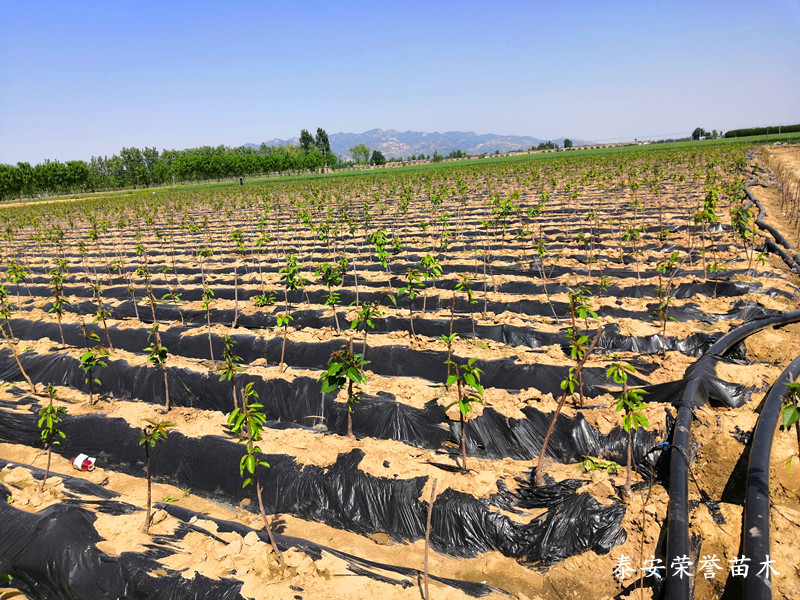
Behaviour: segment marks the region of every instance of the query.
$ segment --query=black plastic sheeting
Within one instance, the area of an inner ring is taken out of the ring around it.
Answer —
[[[334,464],[324,467],[299,464],[293,457],[270,453],[263,457],[272,467],[259,469],[266,510],[270,513],[294,515],[365,535],[382,532],[399,541],[412,541],[424,538],[427,504],[419,499],[428,477],[401,479],[394,477],[376,477],[358,469],[365,452],[355,449],[339,456]],[[605,554],[626,539],[621,524],[625,509],[623,504],[602,505],[587,494],[573,494],[554,505],[544,514],[527,523],[520,523],[490,509],[491,499],[480,499],[448,489],[437,497],[432,514],[434,531],[431,536],[431,546],[439,552],[470,558],[482,552],[497,550],[508,556],[535,563],[548,564],[587,550]],[[190,438],[173,431],[151,456],[154,476],[168,477],[171,483],[190,486],[193,490],[237,503],[243,494],[250,498],[253,509],[257,505],[253,487],[242,490],[239,469],[242,447],[233,441],[215,436]],[[123,419],[111,419],[96,415],[71,416],[66,414],[61,424],[66,437],[56,449],[59,454],[69,456],[82,452],[98,457],[99,465],[142,476],[142,450],[138,443],[140,430],[131,428]],[[0,439],[7,442],[39,445],[36,416],[0,411]]]
[[[486,303],[486,310],[495,314],[511,312],[524,316],[551,317],[555,315],[567,323],[568,304],[564,302],[549,302],[526,298],[504,301],[490,301]],[[732,296],[741,296],[756,290],[767,295],[791,297],[787,292],[775,289],[759,290],[756,283],[716,281],[692,284],[678,290],[687,298],[692,297],[694,289],[703,290],[711,297],[717,289],[716,297]],[[295,326],[334,326],[332,312],[306,308],[306,295],[296,291],[291,299]],[[283,302],[277,302],[275,306],[250,312],[241,312],[247,305],[240,296],[240,309],[236,326],[253,329],[275,327],[278,313],[284,311]],[[157,318],[162,321],[180,321],[182,315],[185,321],[199,326],[206,324],[206,312],[200,309],[178,308],[172,303],[160,302],[156,307]],[[636,311],[622,308],[622,300],[618,300],[619,307],[599,306],[596,312],[601,317],[629,318],[647,321],[652,318],[656,304],[649,305],[647,311]],[[692,303],[670,307],[669,316],[679,321],[700,320],[711,322],[724,316],[703,312]],[[129,295],[122,295],[117,303],[105,302],[104,306],[115,319],[135,318],[136,310]],[[479,317],[485,305],[481,297],[476,304],[470,304],[460,293],[456,298],[455,312],[462,320],[471,313]],[[430,293],[427,299],[427,309],[431,312],[437,311],[450,312],[453,297]],[[355,302],[356,296],[353,289],[340,289],[339,320],[341,327],[349,327],[349,322],[344,319],[342,308]],[[93,300],[84,300],[65,307],[66,311],[84,315],[96,315],[97,305]],[[234,322],[235,309],[218,309],[211,306],[212,323]],[[384,291],[360,292],[358,300],[379,302],[383,299]],[[153,320],[148,305],[141,303],[138,309],[139,316],[144,323]],[[311,291],[307,293],[313,303],[323,304],[327,297],[327,292]],[[422,299],[414,300],[414,311],[417,317],[421,316]],[[398,301],[399,310],[406,311],[410,301],[405,298]],[[398,329],[408,331],[408,320],[398,319],[402,325]],[[191,288],[184,293],[183,301],[190,301]],[[41,297],[46,298],[50,293],[43,288]],[[52,304],[47,304],[42,310],[49,310]],[[471,326],[463,330],[471,335]],[[301,319],[311,317],[310,323]],[[653,294],[642,294],[643,298]],[[632,296],[640,295],[633,291]]]
[[[638,337],[621,335],[617,324],[608,324],[598,344],[597,353],[629,352],[643,354],[653,354],[663,351],[677,351],[689,356],[700,357],[722,334],[694,333],[685,339],[663,336],[659,334]],[[477,325],[476,332],[481,339],[489,339],[512,347],[521,346],[532,348],[565,344],[567,332],[549,333],[527,328],[504,325],[488,326]],[[173,354],[189,358],[210,359],[208,332],[194,328],[174,326],[160,330],[162,343]],[[282,337],[266,337],[246,332],[231,335],[235,343],[234,352],[241,357],[245,365],[261,358],[276,365],[280,360]],[[344,343],[343,339],[324,342],[295,342],[288,338],[287,342],[289,365],[305,368],[324,368],[331,353]],[[20,318],[11,319],[12,330],[17,338],[28,340],[50,339],[60,344],[61,338],[57,323]],[[113,325],[108,329],[113,347],[139,354],[149,343],[150,329],[145,327],[135,328]],[[449,320],[415,320],[415,329],[419,335],[437,338],[449,332]],[[66,344],[81,347],[84,343],[80,325],[73,323],[63,323],[62,328]],[[383,320],[374,320],[378,330],[370,333],[404,330],[407,328],[407,320],[390,318]],[[472,337],[470,322],[460,319],[454,322],[453,331],[465,338]],[[222,356],[223,336],[211,332],[211,343],[216,359]],[[105,340],[105,332],[99,324],[87,324],[87,329]],[[382,367],[381,374],[392,375],[394,363],[371,366],[371,370]],[[443,365],[447,353],[441,352],[441,368],[430,376],[440,378],[445,371]],[[412,349],[401,346],[411,358],[417,352]],[[319,326],[320,322],[312,324],[303,326]],[[749,314],[761,314],[752,309]],[[390,326],[380,330],[381,324]],[[403,362],[414,361],[404,357]],[[382,352],[380,346],[373,351]],[[356,338],[355,342],[358,347],[360,340]]]
[[[192,517],[214,521],[221,532],[235,532],[243,537],[253,530],[265,543],[270,543],[266,533],[235,522],[215,519],[170,503],[154,503],[154,509],[162,509],[183,522],[175,534],[154,538],[149,550],[142,554],[126,552],[121,555],[123,568],[97,571],[94,567],[99,563],[120,561],[99,553],[95,545],[99,537],[93,527],[94,516],[88,511],[74,511],[75,504],[116,515],[127,514],[143,509],[115,500],[117,494],[91,482],[75,477],[52,473],[52,477],[60,477],[69,497],[49,513],[39,513],[45,526],[23,531],[27,542],[24,554],[11,544],[5,545],[0,540],[0,570],[13,576],[30,597],[124,598],[154,597],[147,592],[157,586],[143,574],[165,568],[153,559],[171,554],[171,545],[184,537],[188,531],[199,532],[219,541],[217,536],[191,523]],[[292,547],[318,561],[324,551],[347,561],[352,572],[382,581],[388,580],[380,571],[400,574],[413,580],[389,581],[407,587],[413,586],[421,574],[417,569],[374,562],[303,539],[274,532],[277,545],[283,552]],[[181,577],[176,580],[174,572],[155,580],[158,585],[178,592],[161,598],[238,598],[242,583],[232,578],[211,581],[197,574],[193,583]],[[431,574],[431,579],[460,590],[473,597],[481,597],[493,592],[506,593],[490,585],[441,577]],[[40,548],[44,543],[69,559],[69,575],[65,576],[62,564],[44,566],[36,562],[35,556],[50,558],[48,549]],[[13,537],[18,528],[22,530],[31,523],[18,517],[19,511],[9,511],[10,517],[4,522],[4,533]],[[0,467],[21,467],[29,469],[35,479],[41,479],[44,470],[0,460]],[[127,590],[127,595],[106,595],[116,589]],[[9,496],[11,492],[0,483],[0,495]],[[71,525],[77,522],[82,527],[78,536]],[[54,522],[65,516],[67,527]],[[91,595],[92,585],[103,593]],[[90,555],[77,558],[75,552]],[[57,589],[58,595],[46,593]]]
[[[732,280],[734,273],[727,273],[726,276],[700,283],[682,283],[675,286],[673,293],[676,298],[683,299],[698,295],[713,297],[727,297],[745,295],[749,290],[772,297],[777,296],[790,297],[787,292],[774,288],[763,289],[759,282],[744,282]],[[486,291],[521,295],[545,295],[545,285],[538,281],[539,272],[511,269],[504,273],[493,268],[495,275],[509,274],[535,279],[524,281],[509,281],[494,286],[490,277],[484,282],[480,274],[472,289],[481,296]],[[237,295],[240,302],[245,303],[260,292],[249,287],[241,288],[243,280],[240,276],[238,291],[231,274],[229,279],[216,279],[208,283],[214,291],[216,300],[234,300]],[[656,284],[637,283],[629,286],[614,285],[602,290],[594,284],[588,286],[594,295],[627,298],[655,297]],[[442,279],[426,290],[427,307],[440,305],[449,310],[451,297],[457,283],[457,279]],[[115,277],[107,280],[102,292],[105,299],[131,300],[128,279]],[[308,289],[288,292],[289,301],[294,305],[310,300],[314,304],[324,304],[328,294],[327,289]],[[194,302],[202,300],[202,283],[199,277],[191,280],[184,278],[179,285],[182,302]],[[388,280],[384,278],[374,281],[369,281],[359,278],[358,285],[360,299],[379,297],[388,286]],[[52,293],[47,285],[48,277],[28,278],[26,291],[41,298],[49,297]],[[340,294],[343,306],[355,300],[355,280],[348,274],[336,291]],[[63,290],[65,296],[87,297],[87,287],[68,283]],[[602,274],[617,279],[632,278],[634,274],[628,269],[604,269]],[[154,282],[151,289],[155,298],[162,298],[171,291],[168,286]],[[554,281],[546,285],[548,294],[566,293],[567,286]],[[134,287],[134,298],[145,303],[145,288],[142,282]],[[574,275],[575,268],[558,268],[552,275],[553,280],[562,275]],[[393,274],[392,286],[395,290],[407,284],[406,280]],[[395,265],[394,273],[403,273],[407,268],[418,267],[418,263],[408,263],[404,266]],[[641,278],[655,278],[659,274],[654,270],[640,273]],[[468,312],[466,302],[457,297],[459,312]],[[703,277],[703,272],[682,271],[682,275]],[[284,302],[283,290],[279,288],[276,305]],[[469,273],[471,269],[451,269],[444,271],[455,273]],[[415,301],[415,307],[422,307],[422,297]],[[407,306],[410,300],[401,300],[401,306]],[[168,284],[176,285],[171,276]]]
[[[484,387],[514,390],[534,388],[545,394],[561,395],[560,382],[566,378],[569,367],[543,364],[521,364],[516,362],[516,356],[493,360],[478,360],[475,365],[482,370],[481,381]],[[389,376],[409,376],[420,377],[434,383],[443,383],[447,376],[447,351],[418,350],[402,345],[369,347],[367,357],[371,362],[369,369],[375,374]],[[345,344],[344,338],[324,342],[306,343],[287,340],[285,362],[297,368],[325,369],[330,355]],[[276,366],[280,361],[283,341],[279,336],[268,338],[246,334],[233,334],[232,338],[236,343],[234,350],[247,364],[261,358]],[[171,354],[192,358],[209,358],[208,338],[206,334],[182,335],[181,329],[169,328],[161,334],[162,344],[168,348]],[[112,327],[112,342],[115,346],[136,353],[141,351],[148,343],[148,331],[144,329],[120,329]],[[39,339],[46,337],[61,341],[56,324],[16,320],[20,332],[12,325],[15,335]],[[592,387],[607,383],[604,369],[595,367],[584,368],[583,375],[585,385],[584,394],[591,397],[597,394]],[[72,325],[64,328],[65,341],[81,346],[80,326]],[[215,358],[221,358],[222,338],[213,334],[212,340],[216,342]],[[460,364],[466,364],[467,359],[454,353],[452,359]],[[635,385],[645,383],[640,379],[632,375],[629,380]],[[95,327],[91,329],[104,338],[104,332]]]
[[[800,358],[796,358],[782,373],[774,383],[762,404],[760,415],[753,434],[748,467],[742,531],[742,554],[751,559],[753,565],[762,564],[769,559],[770,551],[770,456],[776,428],[780,418],[783,397],[787,390],[786,385],[790,380],[797,381],[800,370]],[[770,600],[772,596],[772,586],[768,579],[761,576],[752,575],[744,580],[744,597],[754,600]]]
[[[460,440],[460,423],[449,419],[442,407],[432,400],[420,409],[397,402],[391,394],[380,393],[376,396],[363,394],[353,416],[353,429],[356,436],[395,440],[419,447],[439,450],[447,440],[456,443]],[[336,401],[333,394],[322,394],[315,378],[298,377],[290,381],[279,379],[266,380],[242,374],[237,377],[239,387],[252,381],[271,427],[301,426],[344,435],[347,431],[347,405]],[[524,419],[507,418],[488,406],[481,416],[469,420],[466,432],[466,446],[468,455],[492,459],[509,458],[529,460],[538,456],[551,416],[532,407],[523,408]],[[599,456],[604,453],[625,465],[626,435],[617,428],[606,437],[589,426],[581,415],[570,418],[560,414],[555,435],[548,446],[548,456],[564,463],[579,461],[583,455]],[[230,382],[220,382],[217,374],[174,367],[167,367],[172,405],[228,412],[234,407]],[[122,360],[110,360],[107,367],[94,374],[101,379],[100,392],[128,399],[141,399],[153,403],[164,403],[163,377],[159,368],[130,365]],[[40,355],[29,353],[20,356],[24,367],[34,381],[85,389],[84,374],[75,358],[61,354]],[[640,464],[646,453],[658,443],[649,432],[641,430],[634,435],[636,464]],[[0,380],[13,380],[21,377],[16,363],[7,351],[0,351]],[[559,376],[561,367],[538,366],[552,378]],[[591,379],[583,375],[588,386]]]
[[[173,600],[234,600],[243,598],[239,592],[243,583],[228,579],[215,580],[199,575],[187,580],[177,571],[163,576],[153,577],[147,574],[163,567],[155,559],[143,554],[126,552],[117,557],[108,556],[97,549],[96,545],[102,539],[94,528],[95,514],[83,508],[67,504],[55,504],[36,513],[24,512],[3,501],[0,505],[0,521],[4,530],[0,540],[0,571],[13,577],[14,585],[30,598],[100,600],[112,598],[143,599],[158,597]],[[183,536],[191,530],[185,526]],[[164,546],[158,548],[171,554]]]
[[[716,366],[721,362],[732,362],[721,356],[707,353],[687,368],[681,380],[652,385],[640,386],[648,393],[643,396],[643,400],[647,403],[658,402],[668,402],[678,407],[683,400],[687,387],[696,386],[696,394],[691,395],[692,409],[708,404],[726,406],[732,408],[738,408],[742,406],[749,400],[752,390],[744,385],[723,380],[716,375]]]
[[[466,429],[466,442],[468,453],[485,458],[497,458],[510,457],[528,461],[537,458],[553,414],[542,412],[533,407],[522,408],[525,419],[511,419],[487,407],[481,416],[469,420]],[[547,456],[557,462],[567,464],[582,461],[584,456],[601,457],[623,465],[627,465],[627,433],[618,425],[607,434],[603,434],[588,423],[579,412],[574,418],[560,414],[547,449]],[[651,466],[655,467],[661,454],[659,445],[663,440],[657,439],[655,433],[641,428],[632,434],[634,463],[640,472],[649,476]],[[460,439],[460,423],[455,423],[453,427],[455,439]],[[671,419],[668,411],[668,427]]]
[[[369,577],[407,587],[415,585],[422,575],[421,571],[412,568],[380,563],[366,559],[306,540],[273,532],[280,549],[290,547],[301,550],[313,558],[321,556],[323,551],[331,554],[348,562],[348,567],[352,572]],[[254,530],[262,541],[269,543],[268,535],[262,530],[255,530],[236,522],[212,518],[189,510],[174,504],[157,503],[157,507],[164,510],[176,518],[188,523],[194,517],[215,522],[219,532],[235,532],[243,537]],[[430,579],[460,590],[473,597],[481,597],[493,592],[508,594],[500,589],[486,584],[452,579],[429,574]],[[375,572],[382,571],[400,575],[411,579],[398,581],[387,578]]]

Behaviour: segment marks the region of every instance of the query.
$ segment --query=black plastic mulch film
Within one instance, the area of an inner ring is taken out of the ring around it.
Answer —
[[[118,501],[117,494],[83,479],[52,473],[62,479],[67,499],[35,514],[18,510],[4,502],[11,491],[0,483],[0,492],[3,502],[0,508],[4,536],[0,537],[0,571],[13,575],[15,586],[32,598],[78,598],[82,599],[133,598],[161,598],[194,600],[239,599],[242,582],[232,577],[216,580],[197,574],[191,579],[184,578],[179,571],[165,568],[158,560],[176,553],[179,541],[192,531],[199,532],[219,541],[216,535],[201,527],[192,524],[193,518],[214,521],[219,532],[236,532],[243,537],[253,530],[265,542],[269,542],[266,533],[234,522],[215,519],[172,504],[156,503],[154,507],[164,510],[181,521],[173,534],[156,536],[145,553],[125,552],[115,559],[100,552],[95,545],[101,540],[94,527],[95,516],[91,509],[116,515],[142,512],[140,508]],[[421,573],[415,569],[380,563],[346,553],[299,538],[274,533],[280,550],[295,549],[317,561],[326,552],[344,560],[352,572],[382,581],[386,580],[385,572],[401,575],[402,579],[391,582],[406,587],[414,586]],[[476,597],[503,591],[489,585],[431,575],[432,579]],[[30,470],[33,478],[42,479],[43,470],[0,460],[0,467],[22,467]],[[149,574],[158,570],[166,572],[156,577]]]
[[[135,510],[87,483],[74,496],[96,495],[92,501],[63,502],[32,515],[0,502],[4,536],[0,536],[0,571],[11,573],[33,597],[128,598],[164,597],[169,598],[239,598],[241,583],[230,579],[216,581],[200,576],[185,581],[177,572],[156,579],[147,575],[157,563],[149,554],[125,553],[112,561],[95,548],[100,538],[92,525],[94,515],[79,505],[83,502],[96,510]],[[447,488],[434,502],[431,545],[439,551],[465,557],[493,549],[531,563],[550,564],[588,549],[605,554],[626,538],[620,526],[626,508],[621,504],[602,505],[587,494],[578,492],[581,480],[569,480],[534,488],[531,475],[512,493],[499,481],[500,493],[483,500]],[[268,512],[298,515],[364,534],[385,532],[398,541],[422,539],[427,503],[418,500],[428,477],[405,479],[369,475],[358,468],[364,452],[354,449],[326,468],[299,465],[290,455],[265,455],[272,468],[260,470]],[[669,402],[681,407],[678,418],[710,399],[738,408],[747,400],[747,389],[716,378],[715,367],[734,342],[767,325],[798,319],[800,315],[774,315],[758,307],[737,305],[727,318],[741,318],[746,310],[751,321],[719,340],[699,334],[688,339],[628,338],[610,329],[600,348],[640,352],[675,350],[701,357],[679,381],[648,387],[647,402]],[[242,494],[238,468],[242,448],[232,440],[215,436],[193,439],[174,431],[153,456],[154,474],[236,503]],[[435,449],[458,439],[459,430],[432,401],[423,409],[404,406],[386,394],[363,398],[354,416],[355,433]],[[253,380],[274,426],[318,426],[321,412],[328,432],[344,433],[347,409],[319,392],[318,384],[311,378],[266,381],[241,375],[240,384]],[[65,416],[63,427],[68,436],[57,451],[68,457],[80,451],[98,455],[103,466],[142,475],[139,433],[122,420],[95,415]],[[528,406],[523,419],[510,419],[489,408],[468,423],[468,453],[474,456],[528,460],[537,456],[550,417]],[[575,462],[585,455],[602,456],[624,464],[626,436],[619,428],[603,436],[581,417],[560,417],[547,452],[557,462]],[[534,387],[545,393],[557,393],[565,368],[542,365],[518,365],[508,359],[481,362],[485,385],[515,390]],[[174,404],[226,411],[231,409],[230,387],[211,374],[168,368]],[[163,401],[163,383],[158,369],[132,366],[114,359],[103,372],[101,390],[119,397]],[[394,375],[417,375],[441,381],[441,352],[421,353],[393,346],[370,348],[375,364],[396,365]],[[43,356],[24,354],[21,360],[35,381],[82,387],[84,375],[75,359],[59,354]],[[39,446],[35,415],[0,410],[0,440]],[[527,328],[477,325],[478,337],[535,348],[559,342]],[[636,464],[641,471],[663,465],[659,441],[642,429],[634,435]],[[292,364],[319,368],[330,353],[331,344],[288,344]],[[165,330],[165,344],[181,354],[206,358],[207,339],[200,335],[184,338]],[[252,348],[245,361],[277,354],[277,341],[237,334],[237,352]],[[675,292],[726,296],[746,293],[741,284],[722,280]],[[20,338],[57,337],[55,325],[16,319],[11,323]],[[547,512],[527,523],[518,523],[491,508],[548,507]],[[138,352],[145,346],[146,330],[114,331],[114,343]],[[489,307],[527,314],[548,314],[553,308],[545,303],[518,301]],[[375,567],[411,577],[412,571],[351,557],[353,572],[368,573]],[[12,356],[0,351],[0,380],[14,380],[21,377]],[[280,546],[300,548],[316,556],[325,547],[279,535]],[[239,315],[245,327],[273,326],[274,314]],[[332,320],[329,312],[304,310],[295,318],[318,326]],[[419,320],[418,331],[426,335],[441,335],[447,321]],[[486,585],[449,581],[453,585],[477,597],[493,590]],[[710,318],[688,305],[670,310],[681,320]],[[688,509],[671,497],[670,526],[687,518]],[[603,374],[586,371],[585,379],[590,398],[605,381]],[[378,331],[403,330],[402,319],[379,319]],[[133,316],[133,306],[123,301],[111,309],[119,317]],[[472,334],[468,320],[458,319],[455,330],[467,337]],[[189,322],[204,323],[205,313],[183,311]],[[76,328],[65,327],[68,343],[79,345]],[[81,303],[73,308],[79,313],[94,313],[94,303]],[[177,310],[161,305],[162,317],[177,319]],[[176,517],[189,520],[180,507],[163,506]],[[246,530],[240,524],[220,522],[220,530]],[[681,461],[672,453],[671,479],[675,479]],[[428,299],[432,306],[448,307],[448,297]],[[667,585],[668,597],[685,598],[676,586]],[[620,317],[628,312],[605,308],[606,313]],[[233,317],[233,311],[217,311],[215,317]],[[186,524],[174,534],[181,537],[191,530]]]
[[[434,507],[432,544],[437,550],[463,556],[493,549],[533,563],[550,563],[589,549],[604,553],[625,540],[620,524],[625,510],[623,504],[602,505],[587,494],[579,494],[562,483],[546,514],[524,525],[489,509],[492,503],[498,506],[536,506],[530,498],[541,497],[543,490],[533,490],[528,480],[514,494],[505,490],[494,498],[480,500],[449,489],[438,497]],[[427,477],[404,480],[374,477],[357,469],[363,454],[355,449],[326,469],[299,466],[290,456],[267,455],[272,468],[262,471],[266,490],[280,490],[280,494],[266,498],[269,512],[295,514],[361,533],[387,532],[398,541],[422,538],[426,503],[418,501]],[[241,493],[237,465],[242,449],[232,441],[220,437],[188,438],[175,432],[154,459],[154,472],[203,492],[235,501]],[[445,439],[457,440],[458,424],[449,426],[441,408],[432,404],[423,410],[406,407],[387,396],[364,399],[355,415],[357,433],[399,440],[437,449]],[[66,456],[83,451],[101,456],[107,465],[141,474],[139,433],[122,420],[90,415],[75,418],[67,415],[63,424],[68,438],[58,450]],[[530,459],[537,455],[549,418],[528,406],[525,419],[509,419],[490,409],[469,424],[468,439],[470,455]],[[273,417],[294,423],[315,418],[323,402],[328,430],[343,432],[346,415],[341,405],[323,397],[312,378],[264,381],[252,378],[261,388],[259,394]],[[601,455],[624,463],[625,435],[620,429],[604,437],[581,418],[560,417],[548,454],[560,462],[573,462],[585,455]],[[177,402],[228,411],[230,407],[230,388],[220,383],[215,375],[170,368]],[[155,402],[161,401],[160,371],[149,367],[133,367],[118,359],[103,370],[104,388],[121,397],[142,397]],[[75,359],[61,354],[43,355],[23,354],[22,361],[36,380],[80,387],[84,376]],[[732,406],[740,405],[741,388],[714,377],[715,356],[707,356],[686,372],[690,380],[697,376],[706,378],[708,394]],[[34,416],[3,411],[0,432],[3,441],[39,445]],[[642,429],[635,437],[635,454],[639,468],[648,470],[658,457],[658,441]],[[649,400],[675,400],[686,381],[652,387]],[[21,376],[11,355],[3,351],[0,361],[0,378],[7,380]],[[210,465],[207,456],[218,457]]]

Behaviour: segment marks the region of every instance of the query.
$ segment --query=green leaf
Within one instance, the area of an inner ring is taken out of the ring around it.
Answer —
[[[322,382],[321,388],[321,392],[326,393],[332,392],[336,390],[341,386],[334,380],[329,380],[327,379]]]
[[[800,420],[800,411],[796,405],[792,404],[784,404],[782,411],[782,423],[784,428],[787,429],[789,428]]]
[[[328,375],[333,375],[340,371],[342,369],[343,365],[340,363],[333,363],[329,366],[328,371],[327,370]]]
[[[248,471],[248,472],[253,473],[255,472],[255,465],[256,467],[255,459],[256,461],[255,456],[251,455],[247,455],[246,458],[246,463],[245,465]]]

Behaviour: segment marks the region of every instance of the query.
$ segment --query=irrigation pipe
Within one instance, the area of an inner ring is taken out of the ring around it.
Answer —
[[[747,207],[754,204],[759,210],[758,214],[755,220],[758,227],[769,232],[775,240],[775,243],[768,239],[765,240],[767,250],[781,257],[781,258],[793,272],[800,274],[800,256],[782,234],[775,228],[764,221],[766,214],[766,210],[762,203],[752,194],[750,187],[754,186],[767,187],[767,185],[759,182],[754,179],[743,185],[746,194],[751,204]]]
[[[754,570],[770,558],[770,527],[769,512],[770,508],[769,487],[770,457],[775,430],[780,417],[783,397],[790,378],[797,380],[800,370],[800,356],[787,367],[773,385],[764,401],[761,413],[754,430],[747,472],[747,479],[743,521],[742,554],[751,560],[750,564]],[[770,600],[772,596],[772,588],[769,578],[755,572],[744,579],[744,597],[750,600]],[[770,574],[767,569],[763,574]]]
[[[672,561],[685,556],[689,558],[688,495],[688,474],[689,466],[683,455],[688,456],[687,450],[689,445],[694,407],[704,404],[708,397],[702,376],[704,369],[696,367],[706,361],[712,361],[722,357],[735,345],[749,336],[767,327],[786,325],[791,323],[800,322],[800,310],[758,320],[743,324],[725,335],[710,347],[707,353],[696,362],[678,405],[678,413],[673,433],[671,445],[677,452],[671,452],[670,460],[669,505],[668,511],[666,563],[667,571],[665,599],[670,600],[690,600],[692,579],[671,566]]]

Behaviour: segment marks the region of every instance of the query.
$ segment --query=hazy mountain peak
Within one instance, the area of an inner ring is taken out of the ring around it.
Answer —
[[[547,140],[526,136],[502,135],[490,133],[484,134],[477,134],[473,131],[424,132],[407,130],[402,132],[395,129],[385,129],[376,128],[360,133],[352,133],[340,132],[329,135],[332,150],[335,154],[350,158],[349,148],[362,143],[372,150],[379,150],[388,158],[403,158],[420,154],[431,155],[435,152],[445,155],[456,150],[461,150],[469,154],[492,153],[496,151],[503,153],[515,150],[526,150]],[[264,142],[269,146],[275,146],[298,143],[298,137],[285,140],[275,139]],[[563,145],[563,137],[552,140]],[[576,146],[581,141],[573,140]]]

